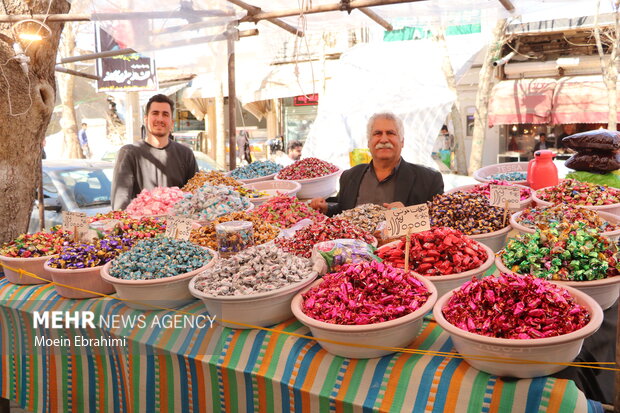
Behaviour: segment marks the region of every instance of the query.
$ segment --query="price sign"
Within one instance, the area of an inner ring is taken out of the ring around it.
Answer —
[[[519,208],[520,204],[520,188],[512,186],[499,185],[495,185],[491,184],[490,187],[490,201],[491,205],[497,206],[501,207],[506,208],[506,203],[508,204],[508,208]]]
[[[415,233],[430,230],[430,217],[428,207],[425,203],[417,205],[386,211],[385,215],[387,227],[387,234],[389,238],[393,238],[405,235],[408,233]]]
[[[86,214],[82,212],[73,212],[63,211],[62,215],[63,217],[63,226],[65,230],[72,231],[74,234],[74,240],[80,240],[84,241],[87,237],[88,229],[89,231],[88,220]]]
[[[187,218],[173,217],[167,217],[167,225],[165,235],[167,237],[182,240],[189,240],[192,228],[193,220]]]

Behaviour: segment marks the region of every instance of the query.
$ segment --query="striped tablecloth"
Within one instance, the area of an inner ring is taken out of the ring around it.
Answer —
[[[127,345],[109,348],[101,354],[76,353],[64,354],[48,347],[34,347],[34,337],[39,334],[56,335],[56,331],[33,328],[33,312],[47,310],[73,311],[88,310],[97,314],[142,315],[147,318],[165,315],[166,311],[138,311],[112,299],[69,300],[58,296],[52,286],[16,286],[0,278],[0,394],[33,412],[219,412],[271,412],[284,411],[307,412],[329,411],[342,412],[398,411],[419,412],[602,412],[601,404],[587,400],[572,381],[547,377],[534,379],[505,380],[477,371],[459,359],[400,353],[376,359],[356,360],[332,356],[312,340],[257,330],[237,330],[217,328],[188,329],[111,327],[97,331],[81,331],[82,334],[126,339]],[[446,352],[453,349],[447,334],[433,322],[426,321],[422,331],[411,347]],[[298,322],[290,320],[275,327],[279,330],[307,334],[308,330]],[[207,314],[199,301],[184,307],[183,311],[193,314]]]

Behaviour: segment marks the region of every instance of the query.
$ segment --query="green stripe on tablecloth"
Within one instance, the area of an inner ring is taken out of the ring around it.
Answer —
[[[322,387],[321,388],[320,393],[322,396],[319,401],[320,411],[329,411],[330,407],[330,398],[322,395],[329,395],[333,389],[335,385],[336,381],[338,377],[338,372],[342,365],[342,358],[338,357],[334,357],[330,364]]]
[[[479,413],[484,400],[483,401],[486,391],[486,389],[489,378],[489,374],[480,372],[475,376],[474,382],[472,384],[467,412],[475,413]]]
[[[174,369],[175,362],[179,360],[175,354],[166,354],[165,361],[167,378],[168,406],[163,406],[163,412],[176,412],[177,410],[175,407],[175,386],[177,382],[174,378],[178,373],[179,369]],[[162,373],[160,369],[160,375]]]
[[[208,361],[208,369],[212,392],[212,397],[211,399],[212,407],[209,411],[217,412],[221,410],[222,402],[219,389],[219,385],[218,370],[220,369],[219,364],[219,360],[222,356],[222,355],[227,337],[235,331],[228,328],[224,328],[219,332],[218,341],[218,345],[214,347],[213,353]]]
[[[579,392],[574,381],[569,381],[565,387],[565,391],[559,411],[562,412],[571,412],[575,411],[578,399]]]
[[[357,392],[363,376],[367,364],[369,360],[367,359],[361,359],[357,361],[355,368],[353,372],[352,377],[347,390],[342,400],[345,413],[353,412],[353,402],[357,396]],[[348,368],[351,368],[350,364]]]
[[[555,378],[549,377],[546,380],[542,391],[540,403],[541,407],[544,407],[545,412],[548,409],[551,391],[555,383]]]
[[[241,331],[235,345],[231,348],[232,352],[229,362],[226,369],[226,373],[228,377],[229,389],[229,393],[230,411],[235,412],[239,411],[238,403],[239,395],[236,371],[235,369],[239,363],[240,357],[244,351],[246,342],[248,338],[248,334],[252,333],[255,334],[255,330],[248,329]],[[244,380],[243,375],[241,375],[241,380]]]
[[[517,382],[518,381],[512,381],[504,380],[502,390],[499,409],[497,409],[501,412],[509,412],[513,407],[515,401],[514,398]]]
[[[132,362],[128,366],[129,374],[132,379],[128,393],[129,402],[132,406],[133,412],[140,412],[140,400],[142,392],[140,385],[140,381],[143,377],[141,370],[140,341],[130,341],[132,348],[127,358]],[[150,385],[150,382],[148,384],[145,379],[145,384]]]
[[[84,383],[80,383],[80,381],[84,380],[89,376],[85,373],[89,371],[86,367],[86,372],[84,371],[83,366],[82,354],[76,354],[75,359],[74,371],[77,378],[78,384],[72,391],[77,395],[74,399],[74,405],[79,406],[86,406],[88,402],[87,398],[85,399],[84,389],[88,387],[88,382]]]

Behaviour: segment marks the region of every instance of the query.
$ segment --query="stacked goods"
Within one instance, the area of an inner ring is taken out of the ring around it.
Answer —
[[[342,219],[329,218],[323,222],[314,223],[296,231],[292,238],[276,238],[275,243],[285,251],[307,258],[311,258],[312,249],[314,245],[320,242],[345,238],[361,240],[369,244],[375,243],[376,239],[368,232],[361,229]]]
[[[321,283],[313,287],[302,295],[303,299],[301,310],[308,316],[316,320],[332,324],[345,325],[363,325],[379,323],[402,317],[419,309],[429,298],[431,294],[424,284],[403,270],[375,261],[352,264],[348,264],[341,267],[340,271],[327,274]]]
[[[499,207],[491,206],[488,198],[481,194],[465,192],[454,192],[434,196],[432,200],[428,203],[432,226],[443,227],[450,227],[458,230],[467,235],[473,235],[484,234],[500,230],[508,225],[508,219],[505,223],[503,219],[504,213],[504,209]]]
[[[500,274],[500,277],[486,277],[480,280],[474,278],[456,290],[442,309],[443,316],[451,324],[467,332],[490,337],[510,339],[532,339],[559,336],[581,329],[589,322],[590,316],[587,309],[576,302],[566,289],[546,281],[529,276],[520,276],[513,274]]]
[[[293,196],[280,195],[271,199],[265,203],[253,210],[251,214],[255,215],[265,222],[281,228],[288,228],[296,224],[303,219],[307,218],[317,222],[323,222],[327,217],[319,212],[311,208],[305,203],[298,200]]]
[[[297,161],[293,164],[286,167],[279,171],[276,178],[283,180],[302,180],[322,177],[336,172],[340,169],[337,166],[319,159],[311,157],[312,158],[307,158]]]
[[[143,189],[133,201],[126,208],[125,212],[132,216],[138,217],[147,215],[163,215],[168,214],[174,205],[184,197],[184,193],[177,187],[157,187],[150,190]]]
[[[487,251],[475,241],[463,235],[460,231],[441,227],[410,235],[410,241],[409,258],[410,270],[426,276],[432,276],[454,274],[471,270],[482,266],[488,258]],[[406,244],[404,239],[379,249],[377,255],[386,262],[397,268],[404,268]]]
[[[361,204],[352,209],[343,211],[342,213],[333,217],[344,219],[348,221],[362,229],[371,233],[375,233],[378,223],[385,221],[384,213],[387,209],[383,206],[372,204]]]
[[[246,210],[251,207],[251,203],[237,192],[227,186],[213,186],[207,183],[192,193],[188,193],[184,199],[180,201],[172,208],[171,213],[175,215],[187,216],[193,219],[203,221],[212,220],[220,216],[233,212]]]
[[[278,173],[282,169],[282,165],[280,165],[269,160],[265,161],[257,161],[250,164],[235,169],[231,171],[230,176],[236,179],[247,180],[254,179]]]
[[[580,171],[599,172],[604,173],[620,169],[620,155],[617,153],[620,148],[620,134],[615,131],[600,129],[591,131],[575,134],[562,139],[563,145],[578,152],[565,162],[566,167]]]
[[[191,242],[206,247],[216,250],[218,248],[216,237],[215,225],[220,223],[234,221],[250,221],[253,225],[254,243],[258,245],[271,241],[276,238],[280,231],[278,228],[268,223],[256,215],[245,212],[234,212],[220,217],[196,229],[192,230],[190,237]]]
[[[620,203],[620,190],[602,185],[598,185],[567,179],[555,186],[541,189],[536,194],[539,199],[554,204],[559,204],[564,203],[569,205],[596,206],[608,205]]]
[[[620,264],[618,260],[618,247],[607,238],[600,235],[596,229],[588,228],[585,223],[578,222],[572,224],[562,223],[558,224],[552,223],[545,229],[539,229],[533,234],[525,234],[509,241],[505,249],[499,253],[498,257],[507,268],[514,272],[521,274],[531,274],[537,277],[550,280],[573,281],[588,281],[602,279],[616,276],[620,274]]]
[[[242,296],[274,291],[302,281],[313,275],[311,262],[307,259],[283,252],[275,246],[256,246],[244,250],[230,258],[218,261],[214,266],[201,273],[196,277],[194,287],[199,291],[209,296]]]
[[[71,237],[71,232],[65,231],[58,226],[51,228],[50,232],[39,232],[32,234],[22,234],[12,241],[3,244],[0,248],[0,256],[19,258],[30,258],[41,257],[58,254],[64,246],[69,244]]]
[[[589,228],[597,229],[602,232],[607,232],[617,230],[619,226],[603,220],[600,217],[596,212],[583,208],[575,206],[563,204],[559,204],[547,207],[529,208],[523,211],[515,220],[517,223],[530,228],[545,228],[554,223],[558,224],[563,223],[568,224],[578,222],[582,222]]]
[[[167,238],[159,238],[140,241],[129,251],[121,255],[113,261],[108,273],[113,277],[126,280],[152,280],[166,278],[190,272],[204,266],[213,258],[212,254],[205,249],[197,246],[188,241],[178,240]]]
[[[81,269],[101,266],[112,260],[124,252],[128,251],[133,245],[135,240],[130,238],[112,237],[96,240],[91,243],[76,243],[68,245],[62,249],[57,257],[51,258],[48,262],[49,267],[60,269]]]

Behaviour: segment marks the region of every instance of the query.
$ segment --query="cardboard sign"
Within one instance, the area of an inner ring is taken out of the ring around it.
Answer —
[[[173,217],[167,217],[167,225],[165,235],[165,237],[181,240],[189,240],[192,228],[193,220],[187,218]]]
[[[88,221],[86,214],[82,212],[75,212],[63,211],[62,215],[63,217],[63,228],[74,233],[74,241],[85,241],[89,230]]]
[[[399,237],[410,233],[415,233],[430,230],[430,217],[428,207],[425,203],[417,205],[391,210],[385,211],[387,237],[392,238]]]
[[[508,204],[508,208],[519,208],[520,204],[520,188],[512,186],[496,185],[490,184],[490,201],[491,205],[506,208],[506,203]]]

